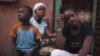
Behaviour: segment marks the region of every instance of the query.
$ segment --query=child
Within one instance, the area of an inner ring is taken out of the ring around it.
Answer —
[[[18,13],[19,23],[15,25],[14,26],[11,30],[10,34],[12,38],[15,42],[15,46],[19,56],[31,56],[33,52],[36,52],[36,50],[38,47],[40,43],[40,38],[41,38],[40,34],[38,30],[35,26],[30,24],[29,21],[32,16],[32,9],[28,6],[23,6],[19,9]]]

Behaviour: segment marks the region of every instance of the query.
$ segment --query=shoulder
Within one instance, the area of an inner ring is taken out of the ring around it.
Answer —
[[[31,24],[32,30],[37,31],[38,29],[36,26],[32,25]]]
[[[43,19],[42,20],[42,24],[46,26],[47,26],[47,22],[48,24],[47,20]]]
[[[20,24],[16,24],[11,28],[10,35],[10,36],[15,37],[16,37],[16,35],[17,31],[20,26]]]
[[[94,31],[92,27],[89,23],[83,23],[82,25],[82,29],[83,29],[87,32],[93,32]]]
[[[94,31],[92,27],[89,23],[85,23],[83,24],[85,32],[86,35],[95,36],[95,35]]]
[[[88,23],[81,23],[81,26],[82,24],[85,28],[90,27],[88,28],[93,27]]]
[[[41,38],[41,37],[40,33],[38,29],[38,28],[33,25],[31,26],[33,31],[34,31],[36,41],[37,40]]]
[[[30,20],[34,20],[36,18],[32,17],[31,16]]]
[[[12,29],[16,29],[17,30],[20,26],[20,24],[18,23],[16,24],[12,27]]]
[[[34,17],[31,17],[30,19],[30,23],[34,23],[36,21]]]

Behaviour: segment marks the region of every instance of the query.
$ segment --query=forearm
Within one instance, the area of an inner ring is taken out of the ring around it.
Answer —
[[[92,36],[86,36],[85,41],[84,39],[83,47],[81,48],[79,52],[79,56],[87,56],[89,52],[91,44],[92,44],[93,38]]]
[[[39,48],[39,44],[37,44],[33,47],[33,51],[37,50]]]
[[[31,55],[35,54],[35,51],[36,53],[39,47],[40,42],[36,42],[36,43],[35,47],[34,45],[32,51],[29,52],[25,55],[28,56],[33,56]]]
[[[47,35],[50,37],[56,37],[58,35],[56,33],[52,33]]]
[[[36,51],[38,49],[40,45],[40,41],[38,40],[36,43],[36,44],[33,48],[32,52]]]
[[[82,48],[81,50],[80,48],[79,55],[80,56],[87,56],[89,52],[89,48]]]
[[[46,31],[47,36],[52,37],[56,37],[57,35],[57,33],[51,33],[46,27],[45,33]]]

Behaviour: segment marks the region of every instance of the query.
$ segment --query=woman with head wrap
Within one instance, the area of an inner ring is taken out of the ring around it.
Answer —
[[[43,18],[45,16],[46,12],[46,7],[44,3],[36,3],[33,8],[34,18],[33,16],[30,20],[30,23],[34,25],[39,29],[40,33],[42,36],[46,33],[47,36],[51,37],[55,37],[56,35],[56,33],[53,34],[52,32],[51,34],[47,27],[47,23],[46,22]],[[41,39],[41,43],[43,40],[43,36]],[[47,40],[45,41],[51,41],[49,40],[45,39]],[[47,45],[49,42],[46,42]]]

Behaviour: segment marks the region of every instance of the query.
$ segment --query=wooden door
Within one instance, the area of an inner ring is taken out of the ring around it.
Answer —
[[[100,0],[97,0],[97,6],[96,13],[96,17],[95,28],[95,32],[94,45],[94,50],[93,54],[95,54],[92,56],[100,56]]]

